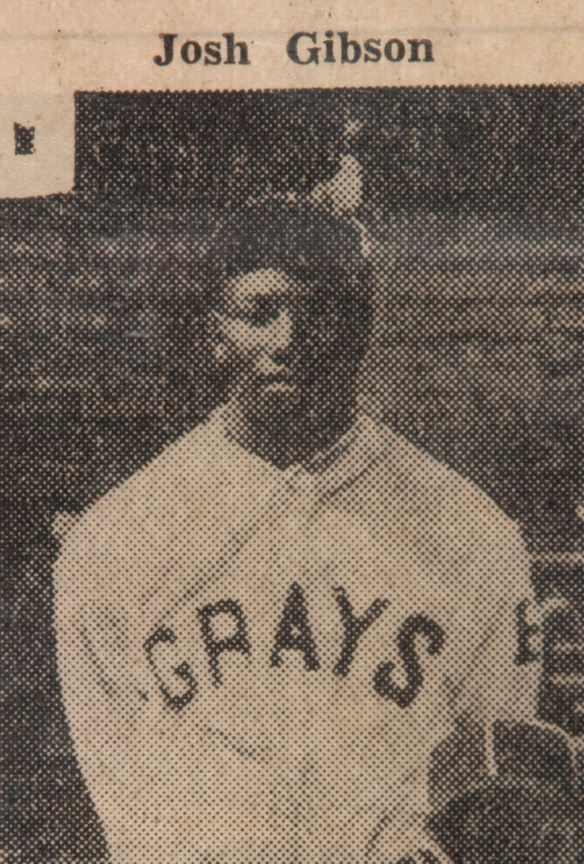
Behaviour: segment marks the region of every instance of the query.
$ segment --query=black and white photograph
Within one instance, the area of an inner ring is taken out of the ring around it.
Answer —
[[[574,864],[584,860],[584,593],[584,315],[582,231],[584,212],[584,87],[565,85],[76,92],[74,185],[70,192],[0,200],[2,459],[2,861],[12,864]],[[25,161],[35,150],[35,129],[14,124],[15,154]],[[168,37],[155,64],[179,63],[181,46]],[[245,45],[231,41],[226,57],[246,62]]]

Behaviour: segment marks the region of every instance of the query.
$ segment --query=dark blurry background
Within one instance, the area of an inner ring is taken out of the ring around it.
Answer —
[[[582,223],[584,203],[584,88],[498,88],[473,87],[280,92],[76,94],[76,186],[70,195],[0,202],[0,300],[2,556],[3,560],[2,651],[3,848],[9,863],[97,860],[104,855],[103,841],[74,763],[58,698],[51,614],[52,525],[59,514],[79,511],[207,413],[212,397],[202,367],[198,324],[200,279],[195,253],[221,211],[268,192],[308,191],[336,176],[342,155],[352,154],[362,167],[363,195],[357,214],[378,254],[377,289],[378,327],[364,377],[365,398],[388,422],[479,483],[520,523],[533,556],[582,551],[584,533],[576,510],[580,497],[584,414],[584,313]]]

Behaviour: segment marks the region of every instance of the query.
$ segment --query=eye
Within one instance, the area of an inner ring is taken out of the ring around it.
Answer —
[[[245,314],[246,319],[252,324],[259,327],[267,325],[277,319],[280,311],[278,303],[273,298],[267,297],[256,297]]]

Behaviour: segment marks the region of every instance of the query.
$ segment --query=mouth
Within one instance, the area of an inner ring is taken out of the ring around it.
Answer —
[[[298,376],[291,371],[286,369],[278,372],[260,376],[260,386],[266,391],[277,393],[293,393],[298,389],[300,382]]]

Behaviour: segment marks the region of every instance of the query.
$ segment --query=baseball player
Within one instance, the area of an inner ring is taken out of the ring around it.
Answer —
[[[243,209],[221,225],[209,242],[208,313],[210,339],[231,383],[224,402],[201,424],[90,509],[66,537],[56,569],[56,621],[63,698],[79,762],[106,833],[113,861],[122,864],[304,864],[423,863],[447,860],[424,829],[428,806],[428,768],[441,743],[464,728],[480,729],[484,745],[478,775],[487,777],[495,771],[491,732],[494,719],[533,718],[538,664],[517,664],[515,609],[531,595],[525,556],[515,527],[478,488],[357,409],[357,378],[371,326],[371,273],[354,227],[308,204],[271,202]]]

